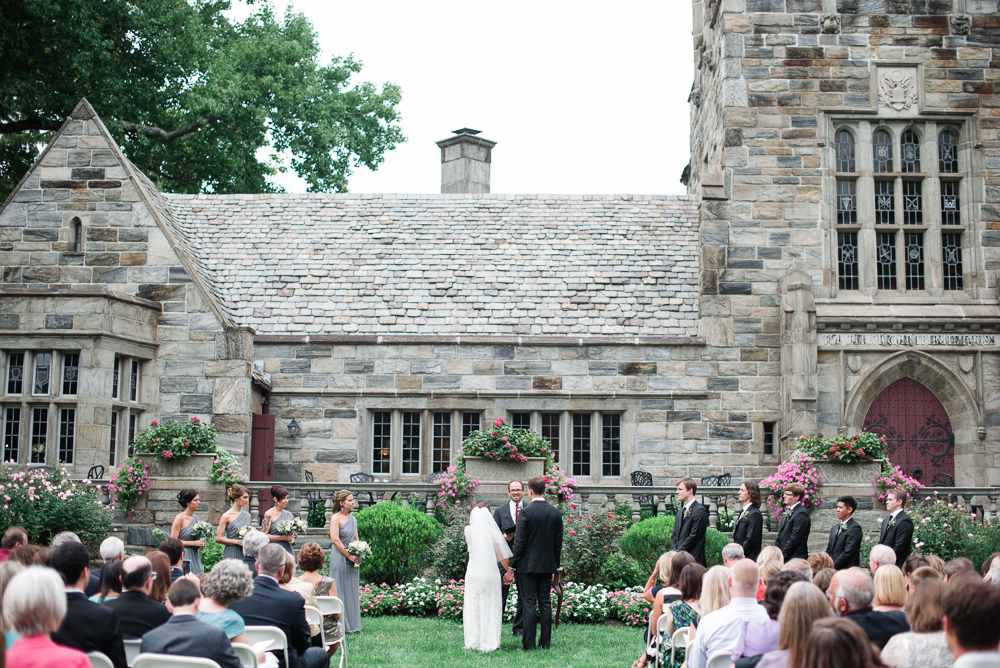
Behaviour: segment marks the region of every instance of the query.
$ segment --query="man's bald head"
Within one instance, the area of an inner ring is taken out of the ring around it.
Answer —
[[[753,560],[747,559],[743,559],[736,562],[731,568],[730,581],[731,594],[733,598],[742,597],[742,598],[755,597],[759,586],[759,569],[757,565]]]
[[[122,563],[121,581],[123,589],[130,590],[143,590],[151,579],[152,573],[152,566],[150,560],[143,556],[135,556],[125,559]]]
[[[839,571],[832,577],[828,592],[831,604],[838,617],[854,611],[871,606],[874,596],[874,585],[871,577],[866,572],[859,568],[852,568]]]

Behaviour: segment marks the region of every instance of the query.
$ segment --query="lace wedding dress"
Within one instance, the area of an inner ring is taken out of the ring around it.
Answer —
[[[464,529],[469,553],[469,561],[465,578],[463,617],[465,648],[486,651],[496,650],[500,646],[502,618],[501,576],[496,563],[511,556],[508,546],[487,508],[477,508],[472,509],[469,526]]]

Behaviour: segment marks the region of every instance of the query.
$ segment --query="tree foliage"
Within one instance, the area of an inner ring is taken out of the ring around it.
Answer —
[[[165,191],[233,193],[275,191],[266,178],[283,169],[277,156],[289,150],[292,168],[307,181],[310,191],[346,191],[351,170],[361,165],[375,169],[394,146],[405,140],[397,124],[400,89],[393,84],[352,83],[362,64],[349,55],[321,65],[317,35],[306,17],[289,9],[281,20],[268,2],[258,4],[243,22],[229,19],[230,0],[102,0],[27,0],[5,4],[0,20],[0,196],[5,197],[37,156],[37,142],[47,142],[83,96],[88,98],[128,157]]]

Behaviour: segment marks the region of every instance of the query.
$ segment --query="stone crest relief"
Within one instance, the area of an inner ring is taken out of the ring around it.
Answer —
[[[918,110],[918,98],[917,69],[909,67],[890,67],[886,68],[879,68],[877,76],[877,89],[878,109],[879,113],[898,114],[915,114]]]

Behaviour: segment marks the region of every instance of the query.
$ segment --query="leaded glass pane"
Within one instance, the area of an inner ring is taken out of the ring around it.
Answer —
[[[9,356],[8,363],[8,370],[7,393],[19,395],[23,393],[24,365],[24,353],[14,353]]]
[[[894,201],[894,182],[890,181],[875,181],[875,224],[882,225],[895,224]]]
[[[74,459],[75,429],[75,409],[71,408],[62,408],[60,412],[59,441],[59,462],[66,464],[72,464]]]
[[[621,476],[621,416],[617,414],[602,415],[602,476]]]
[[[922,224],[922,182],[903,181],[904,208],[904,224]]]
[[[901,156],[902,172],[907,173],[914,173],[920,171],[920,164],[919,141],[917,135],[911,129],[903,133],[901,143]]]
[[[449,466],[451,457],[451,436],[452,416],[451,412],[434,412],[433,417],[432,456],[432,473],[442,472]]]
[[[874,133],[873,138],[873,153],[874,171],[880,173],[887,173],[892,171],[892,146],[889,134],[885,131],[879,130]]]
[[[951,131],[945,131],[939,135],[939,169],[941,173],[953,174],[958,172],[957,153],[957,140]]]
[[[943,286],[945,290],[963,290],[962,261],[961,234],[957,233],[942,234],[943,276]]]
[[[128,443],[127,456],[131,458],[134,454],[134,445],[135,437],[138,432],[138,414],[130,412],[129,415]]]
[[[841,172],[855,172],[855,149],[853,136],[845,130],[842,130],[837,133],[836,140],[836,152],[837,160],[836,171]]]
[[[837,182],[837,208],[838,224],[856,224],[857,218],[856,185],[853,180],[842,180]]]
[[[511,414],[511,427],[515,429],[531,429],[531,412],[516,412]]]
[[[421,412],[413,412],[403,412],[402,417],[402,474],[420,474],[421,426]]]
[[[51,366],[52,357],[51,353],[37,353],[35,356],[35,368],[34,381],[32,393],[35,395],[48,395],[50,386]]]
[[[65,354],[63,358],[63,371],[62,394],[67,395],[73,395],[77,394],[79,371],[79,354],[75,353]]]
[[[120,411],[112,411],[112,415],[110,429],[109,452],[109,465],[114,467],[117,463],[118,436],[120,425]]]
[[[130,386],[130,401],[137,402],[139,379],[139,374],[140,364],[138,360],[133,360],[131,363]]]
[[[18,463],[19,459],[19,448],[21,424],[21,408],[17,407],[10,407],[5,409],[4,440],[4,454],[3,459],[4,463]]]
[[[942,225],[956,225],[960,224],[960,211],[959,184],[955,182],[941,182],[941,221]]]
[[[113,368],[112,389],[112,397],[116,399],[119,398],[120,378],[121,362],[121,358],[117,357],[114,360]]]
[[[552,460],[557,463],[559,459],[560,435],[560,421],[561,415],[558,413],[543,413],[541,417],[541,436],[550,443]]]
[[[472,432],[480,429],[480,424],[481,420],[480,413],[476,412],[463,412],[462,437],[463,442]]]
[[[46,463],[47,432],[48,428],[48,408],[40,407],[32,408],[31,443],[30,463],[36,464],[42,464]]]
[[[924,290],[924,260],[923,237],[923,233],[905,233],[905,264],[906,290]]]
[[[858,232],[840,232],[838,236],[838,256],[839,288],[845,290],[859,290],[858,238]]]
[[[373,417],[373,440],[372,463],[372,473],[390,474],[391,434],[391,412],[374,412]]]
[[[573,414],[572,454],[572,467],[574,476],[589,476],[591,472],[591,414]]]
[[[877,289],[884,290],[897,290],[896,265],[896,232],[877,233],[876,257],[877,261]]]

